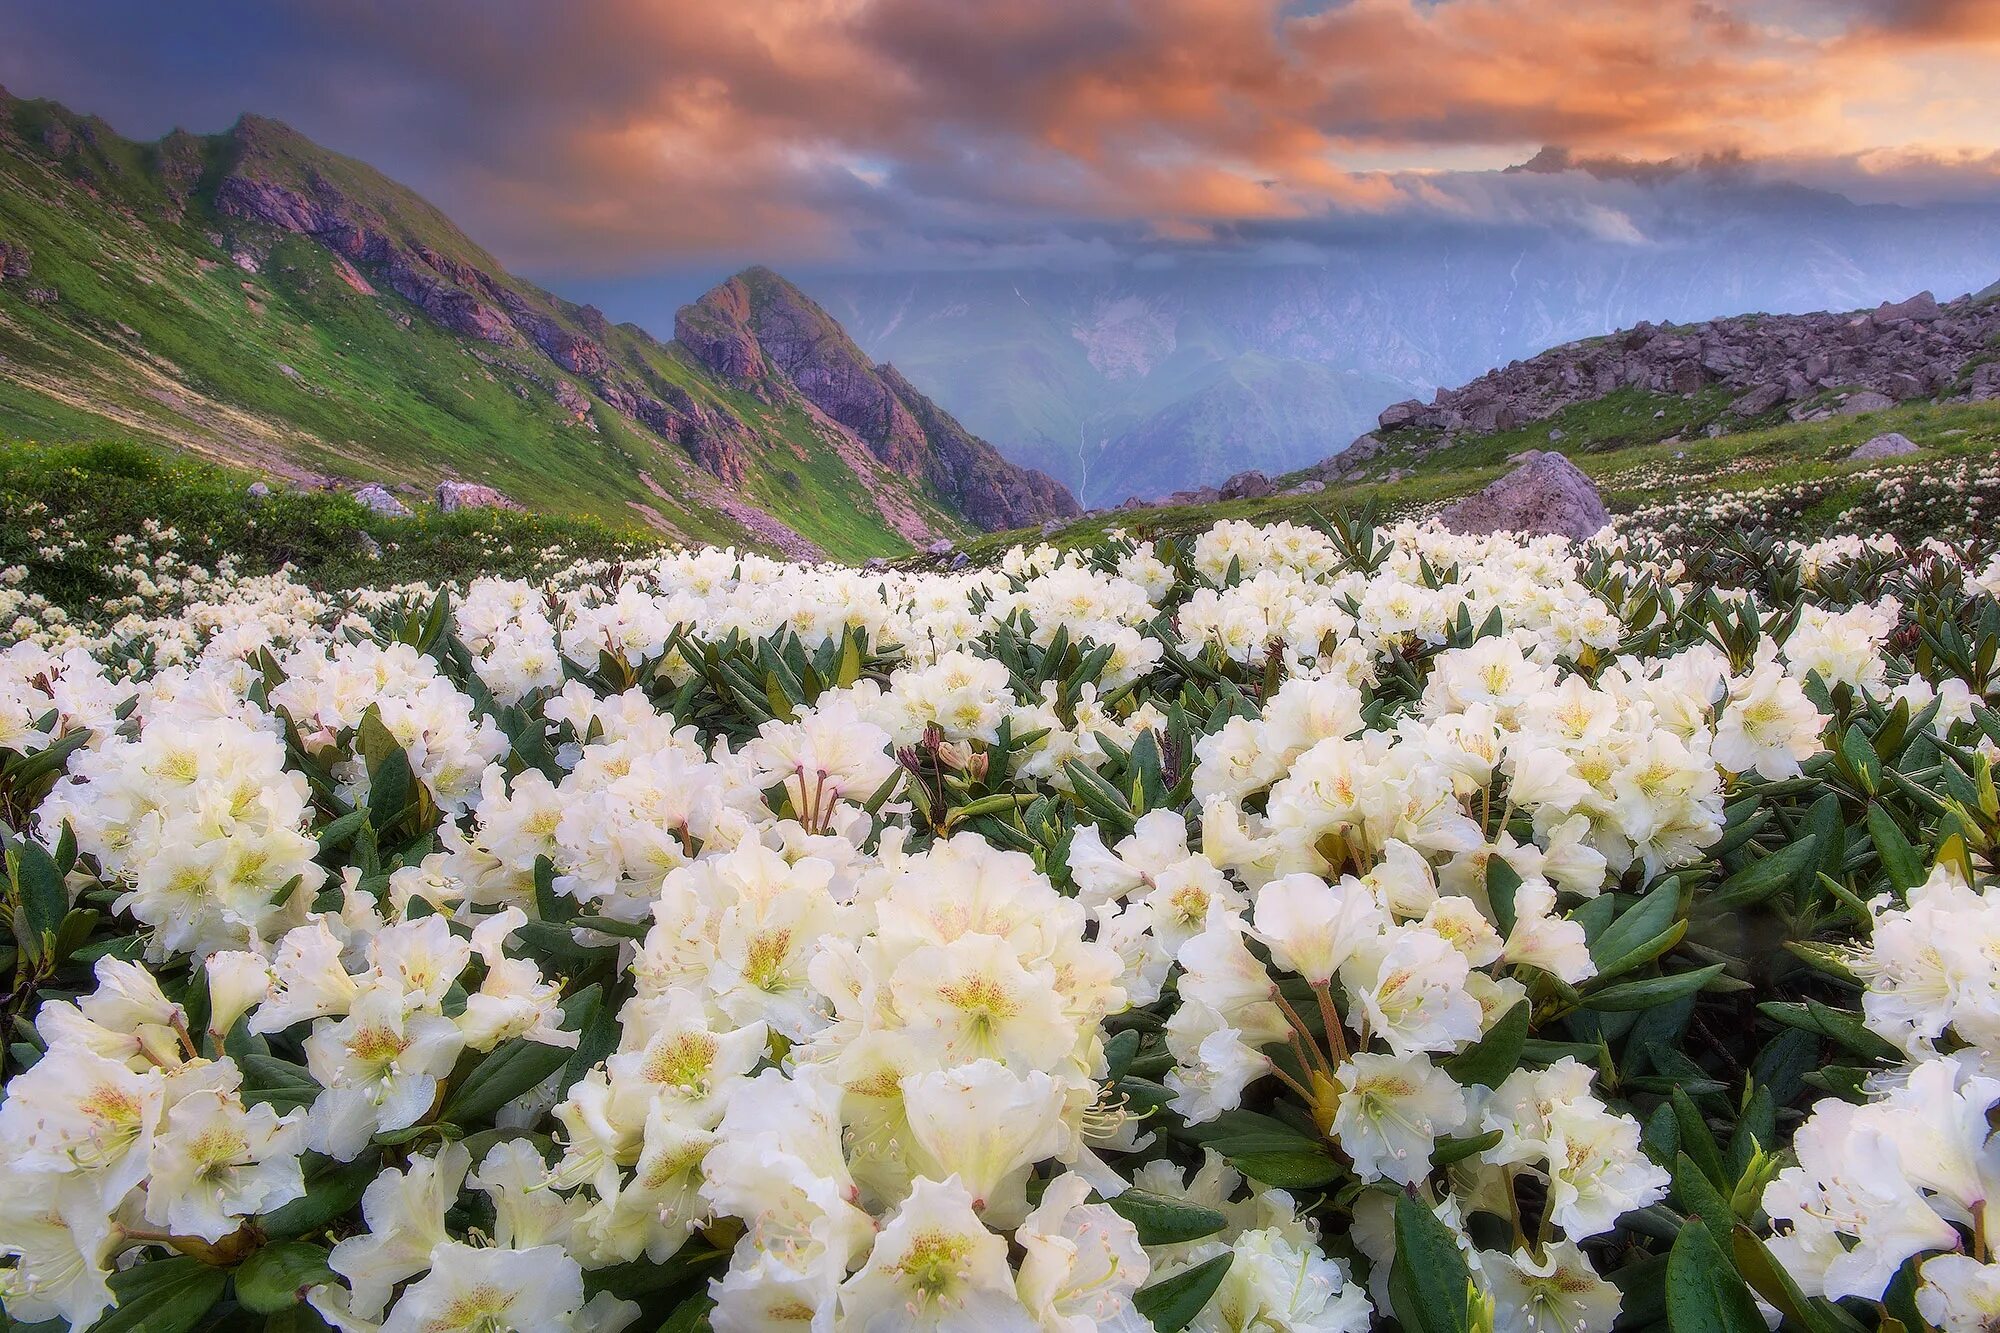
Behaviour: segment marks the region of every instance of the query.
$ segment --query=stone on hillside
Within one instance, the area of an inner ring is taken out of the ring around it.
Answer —
[[[1884,303],[1874,311],[1871,318],[1877,326],[1887,326],[1906,320],[1925,322],[1937,320],[1943,317],[1943,312],[1931,291],[1923,291],[1905,301],[1898,303]]]
[[[524,507],[495,488],[481,484],[450,481],[438,483],[435,492],[435,502],[440,511],[450,513],[473,508],[493,508],[522,511]]]
[[[1882,393],[1869,390],[1851,394],[1838,408],[1839,415],[1848,416],[1884,410],[1896,406],[1896,400]]]
[[[1274,488],[1269,478],[1259,470],[1247,470],[1230,476],[1220,487],[1220,497],[1225,500],[1262,498],[1271,495]]]
[[[1770,381],[1770,384],[1759,384],[1730,405],[1730,410],[1741,416],[1760,416],[1784,401],[1784,384]]]
[[[1580,541],[1593,535],[1609,521],[1599,493],[1588,477],[1561,453],[1536,451],[1514,470],[1482,490],[1445,510],[1440,519],[1448,530],[1464,534],[1484,535],[1502,531],[1536,535],[1556,534]]]
[[[272,493],[270,486],[262,481],[254,481],[247,488],[247,494],[250,498],[260,500],[269,497]]]
[[[378,483],[371,483],[353,490],[353,498],[374,513],[386,516],[401,517],[409,516],[411,511],[385,487]]]
[[[1901,433],[1889,432],[1875,436],[1852,451],[1847,457],[1847,461],[1873,460],[1901,456],[1919,452],[1920,447]]]
[[[1412,399],[1393,404],[1383,410],[1378,417],[1378,425],[1384,429],[1391,429],[1411,423],[1425,411],[1425,405],[1418,400]]]
[[[943,556],[951,554],[955,549],[955,543],[947,538],[939,538],[928,545],[925,549],[926,553],[933,556]]]
[[[28,277],[31,272],[31,251],[24,243],[0,241],[0,279],[15,279]]]
[[[1925,380],[1909,373],[1899,372],[1889,376],[1886,385],[1889,395],[1899,401],[1907,401],[1928,396],[1930,387]]]
[[[1288,495],[1299,495],[1316,494],[1326,490],[1326,482],[1315,479],[1309,479],[1287,489],[1284,493]]]

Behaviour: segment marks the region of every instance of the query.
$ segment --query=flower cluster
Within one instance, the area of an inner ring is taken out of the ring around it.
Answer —
[[[20,1027],[0,1112],[0,1297],[14,1320],[144,1319],[168,1287],[232,1318],[300,1306],[339,1330],[786,1328],[1363,1330],[1454,1305],[1466,1327],[1601,1333],[1646,1305],[1722,1196],[1811,1300],[1879,1295],[1906,1259],[1926,1255],[1917,1303],[1953,1329],[1990,1318],[1983,1220],[1996,932],[1971,868],[2000,836],[1991,783],[1997,564],[1850,540],[1696,560],[1629,536],[1585,544],[1340,525],[1221,525],[1191,541],[1014,549],[993,568],[931,573],[810,568],[711,550],[333,603],[283,587],[185,608],[156,654],[21,642],[0,655],[0,795]],[[1804,1110],[1805,1042],[1833,1033],[1894,1049],[1909,1066],[1813,1112],[1781,1169],[1778,1105]],[[1740,992],[1798,983],[1765,953],[1867,982],[1852,1024],[1817,989],[1746,1021]],[[1905,830],[1968,866],[1878,897],[1862,877],[1919,857]],[[1728,1076],[1756,1124],[1716,1147]],[[1719,1014],[1760,1044],[1702,1046]]]

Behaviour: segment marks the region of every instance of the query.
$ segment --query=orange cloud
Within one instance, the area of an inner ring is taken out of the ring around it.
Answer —
[[[200,73],[203,106],[227,96],[408,174],[519,262],[612,267],[671,252],[831,255],[897,233],[952,237],[1054,226],[1128,226],[1153,237],[1214,235],[1234,221],[1436,206],[1440,191],[1414,165],[1443,158],[1506,163],[1545,143],[1608,156],[1845,159],[1857,174],[1965,172],[1986,182],[2000,139],[2000,93],[1992,91],[1986,45],[2000,41],[2000,0],[1321,0],[925,0],[436,0],[414,12],[399,0],[222,0],[202,15],[218,68]],[[179,74],[148,63],[172,14],[138,0],[106,0],[130,6],[123,24],[46,17],[0,59],[0,79],[66,69],[116,99],[174,93]],[[101,57],[111,31],[133,47],[124,61]]]

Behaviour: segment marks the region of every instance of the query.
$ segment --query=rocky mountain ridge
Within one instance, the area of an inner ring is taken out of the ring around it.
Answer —
[[[362,164],[329,152],[280,123],[249,115],[219,136],[176,133],[150,145],[124,140],[101,121],[0,93],[0,430],[78,432],[77,413],[192,449],[293,474],[387,480],[418,496],[440,480],[489,483],[533,506],[633,513],[690,540],[748,540],[797,554],[872,554],[981,528],[1017,526],[1077,512],[1060,485],[1008,463],[887,365],[872,365],[822,309],[777,275],[758,268],[725,283],[683,312],[684,341],[663,341],[512,275],[427,201]],[[275,350],[263,365],[250,347],[227,345],[240,334]],[[39,270],[53,252],[66,295]]]
[[[1787,315],[1746,315],[1683,325],[1639,324],[1611,335],[1569,343],[1493,370],[1463,386],[1439,390],[1428,403],[1411,398],[1381,411],[1377,427],[1320,466],[1322,475],[1340,476],[1387,455],[1422,457],[1467,439],[1509,431],[1625,390],[1683,398],[1712,397],[1717,407],[1704,432],[1712,436],[1755,425],[1832,419],[1913,401],[1980,402],[2000,397],[2000,283],[1989,289],[1940,304],[1930,291],[1868,310]]]

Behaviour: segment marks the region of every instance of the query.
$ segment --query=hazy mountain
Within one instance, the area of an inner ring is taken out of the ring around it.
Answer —
[[[1547,153],[1521,173],[1461,173],[1437,188],[1476,223],[1423,218],[1241,228],[1227,243],[1059,269],[806,273],[799,278],[875,357],[893,360],[1007,456],[1055,474],[1091,506],[1211,482],[1248,467],[1275,473],[1337,450],[1373,424],[1377,411],[1554,345],[1651,320],[1683,322],[1750,311],[1790,312],[1861,307],[1929,288],[1946,297],[1982,286],[2000,266],[2000,212],[1986,205],[1861,206],[1834,194],[1749,179],[1726,168],[1636,170],[1629,164],[1581,164]]]

